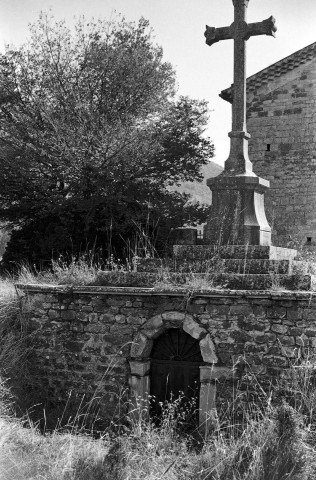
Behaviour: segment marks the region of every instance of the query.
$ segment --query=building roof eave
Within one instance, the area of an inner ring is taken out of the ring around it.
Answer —
[[[279,77],[284,74],[316,58],[316,42],[315,42],[307,46],[269,66],[247,78],[247,92],[252,91],[259,87],[272,81],[275,77]],[[219,96],[230,103],[233,103],[233,83],[229,88],[222,90]]]

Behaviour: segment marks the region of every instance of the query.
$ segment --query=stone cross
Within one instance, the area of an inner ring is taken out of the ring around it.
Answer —
[[[269,187],[269,181],[258,177],[252,170],[252,164],[248,156],[248,141],[250,137],[246,128],[246,42],[251,36],[264,34],[273,36],[276,29],[273,16],[259,23],[246,24],[246,9],[250,0],[233,0],[234,8],[234,21],[230,27],[216,28],[207,26],[205,31],[206,43],[210,46],[221,40],[228,39],[234,39],[234,79],[232,125],[232,130],[229,134],[230,140],[230,154],[225,163],[224,171],[218,176],[207,180],[207,184],[212,192],[212,205],[204,232],[205,241],[214,245],[257,245],[266,246],[271,244],[271,229],[267,221],[264,208],[264,193]]]
[[[276,36],[274,34],[277,29],[275,25],[275,20],[272,16],[262,22],[246,24],[246,9],[250,0],[233,0],[234,10],[234,21],[229,27],[217,28],[206,26],[205,36],[207,45],[211,46],[215,43],[221,40],[230,39],[234,39],[234,82],[233,97],[232,120],[232,132],[228,133],[231,139],[231,149],[229,157],[225,164],[225,171],[229,172],[233,175],[247,174],[254,175],[252,172],[252,165],[248,157],[248,141],[250,137],[246,128],[246,42],[251,36],[264,35]]]

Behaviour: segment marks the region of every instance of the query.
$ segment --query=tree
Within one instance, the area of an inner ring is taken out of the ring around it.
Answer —
[[[207,102],[176,96],[176,83],[175,74],[170,64],[163,61],[162,49],[153,43],[152,34],[147,21],[141,19],[138,24],[128,23],[121,17],[111,22],[100,21],[87,23],[82,19],[77,23],[74,33],[62,22],[57,22],[42,13],[37,23],[31,27],[30,41],[17,50],[8,50],[0,59],[0,162],[2,174],[0,180],[0,220],[15,227],[5,257],[5,261],[19,261],[24,258],[37,262],[69,250],[74,254],[95,245],[106,249],[110,239],[118,251],[134,233],[137,225],[144,225],[149,217],[156,230],[157,224],[165,232],[188,221],[195,222],[205,219],[205,207],[188,205],[188,196],[167,190],[169,186],[188,180],[201,179],[200,169],[213,155],[213,145],[203,134],[207,119]]]

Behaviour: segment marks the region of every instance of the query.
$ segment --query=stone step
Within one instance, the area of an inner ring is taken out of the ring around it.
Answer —
[[[228,273],[251,274],[316,274],[316,263],[288,260],[234,259],[223,259],[215,257],[212,259],[187,260],[175,257],[174,259],[166,259],[162,260],[153,258],[139,259],[137,265],[137,272],[161,272],[164,270],[168,270],[172,272],[183,273]]]
[[[242,274],[222,273],[224,274],[219,274],[214,277],[213,282],[215,286],[223,286],[223,288],[239,290],[296,290],[307,291],[316,290],[316,276],[308,274],[304,275],[268,274]]]
[[[259,274],[215,273],[217,274],[189,273],[181,273],[165,272],[161,273],[137,272],[105,272],[100,273],[98,277],[98,285],[122,287],[149,287],[158,286],[162,288],[166,288],[176,286],[186,286],[191,289],[198,290],[220,287],[220,288],[238,290],[276,290],[280,289],[295,290],[316,290],[316,275]]]
[[[278,260],[238,259],[218,259],[217,262],[205,260],[207,261],[175,262],[177,272],[186,272],[209,273],[213,272],[218,273],[257,274],[268,274],[273,273],[284,274],[288,274],[292,273],[293,266],[293,262],[289,260]]]
[[[216,257],[209,259],[188,260],[175,258],[162,260],[158,259],[139,259],[137,265],[137,272],[159,272],[166,269],[172,272],[183,273],[225,273],[256,274],[275,273],[286,274],[292,272],[292,262],[289,260],[272,260],[244,259],[224,259]]]
[[[294,260],[297,255],[297,251],[293,249],[271,246],[245,245],[232,245],[219,247],[215,245],[174,245],[173,249],[174,251],[174,255],[177,259],[192,260],[205,260],[210,259],[216,256],[220,258],[233,259],[247,259],[290,260]]]

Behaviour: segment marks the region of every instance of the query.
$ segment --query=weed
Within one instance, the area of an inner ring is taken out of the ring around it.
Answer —
[[[315,471],[316,454],[302,410],[301,395],[297,390],[297,383],[288,389],[299,398],[291,407],[284,397],[273,406],[274,391],[280,391],[280,385],[272,386],[270,392],[265,393],[257,379],[248,373],[248,381],[261,396],[257,403],[252,398],[253,392],[236,389],[232,409],[214,417],[213,429],[198,450],[187,435],[182,434],[178,427],[184,419],[181,398],[162,405],[162,415],[159,427],[149,420],[143,402],[139,402],[140,414],[136,415],[131,412],[126,423],[114,434],[109,430],[98,439],[86,434],[74,423],[68,425],[68,432],[56,430],[43,436],[33,424],[14,418],[7,408],[2,410],[0,441],[0,478],[6,480],[93,480],[144,480],[238,480],[312,480]],[[240,414],[236,415],[236,407],[242,411],[242,426],[240,422]],[[309,388],[309,393],[314,393],[316,387],[314,382]],[[310,364],[306,364],[309,370],[304,373],[310,378]],[[300,369],[306,368],[303,362]]]

